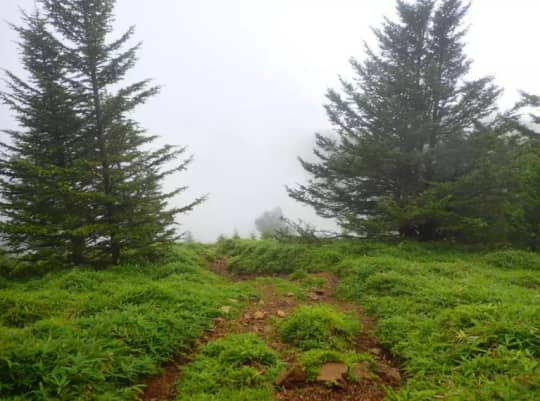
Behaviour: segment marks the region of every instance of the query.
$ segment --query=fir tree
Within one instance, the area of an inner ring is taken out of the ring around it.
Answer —
[[[360,63],[352,58],[351,62],[356,78],[352,83],[342,79],[342,93],[329,89],[326,110],[338,136],[316,135],[316,162],[301,161],[302,167],[313,176],[308,184],[288,189],[290,197],[312,206],[323,217],[336,218],[343,228],[364,235],[379,231],[387,232],[398,231],[401,235],[430,239],[437,235],[437,223],[428,220],[389,227],[378,223],[387,218],[380,204],[388,200],[395,202],[401,207],[405,207],[434,182],[446,182],[464,174],[472,167],[466,145],[473,135],[477,123],[494,112],[496,99],[499,92],[489,77],[467,81],[470,63],[464,53],[462,21],[468,9],[460,0],[420,0],[413,3],[397,1],[398,21],[385,20],[382,29],[374,30],[378,45],[378,52],[366,46],[366,60]]]
[[[86,211],[89,198],[85,193],[91,182],[87,167],[80,159],[82,150],[79,135],[81,123],[76,111],[76,101],[65,80],[66,70],[62,46],[48,30],[46,20],[37,13],[33,15],[23,15],[26,27],[13,26],[20,36],[20,47],[23,65],[30,78],[27,82],[7,71],[8,91],[2,95],[2,99],[15,113],[21,129],[6,132],[13,141],[4,144],[0,166],[0,190],[3,214],[6,218],[0,230],[11,250],[22,253],[28,257],[53,259],[57,262],[68,262],[79,263],[83,261],[86,242],[84,227],[88,223]]]
[[[114,0],[41,0],[53,27],[62,35],[72,87],[76,91],[80,104],[80,111],[86,123],[84,134],[89,148],[95,149],[91,161],[96,164],[96,181],[93,188],[96,201],[92,206],[95,218],[92,234],[93,247],[99,254],[108,255],[113,264],[119,263],[122,250],[148,255],[160,244],[165,244],[176,238],[173,225],[175,215],[188,211],[204,200],[200,197],[183,207],[167,209],[167,200],[187,189],[183,187],[167,193],[162,191],[161,182],[166,176],[185,169],[190,162],[190,158],[175,166],[169,166],[186,150],[168,145],[152,152],[142,149],[154,140],[155,136],[149,136],[128,116],[131,111],[157,93],[159,89],[146,80],[134,83],[115,90],[121,83],[125,75],[135,64],[138,45],[126,47],[134,32],[133,26],[116,40],[108,41],[112,31]]]
[[[520,184],[513,203],[513,211],[514,239],[536,251],[540,248],[540,96],[523,92],[521,101],[516,106],[514,112],[526,110],[526,116],[522,116],[518,113],[511,116],[511,123],[525,139],[521,148],[521,154],[516,158],[519,171],[516,181]]]
[[[177,158],[185,153],[185,149],[167,145],[153,151],[147,150],[156,137],[147,135],[129,115],[135,108],[157,93],[159,89],[146,80],[121,87],[124,76],[135,64],[138,45],[126,47],[134,32],[133,26],[116,40],[109,40],[112,29],[114,0],[39,0],[45,16],[40,25],[49,27],[42,42],[28,43],[23,62],[41,92],[37,96],[35,89],[12,75],[11,93],[4,96],[19,115],[20,125],[28,131],[28,140],[16,132],[10,132],[16,144],[8,149],[2,163],[3,185],[8,221],[4,230],[11,243],[20,250],[34,250],[41,245],[32,240],[36,233],[44,233],[48,242],[52,237],[48,230],[72,240],[72,262],[119,263],[123,254],[149,256],[177,238],[173,220],[177,214],[189,211],[204,200],[202,196],[182,207],[168,208],[167,201],[187,188],[181,187],[165,193],[160,186],[164,178],[187,167],[192,158],[176,163]],[[52,220],[53,213],[66,208],[74,211],[46,230],[39,226]],[[42,125],[44,110],[57,106],[61,110],[49,118],[51,123],[60,125],[51,130]],[[53,51],[45,66],[39,67],[33,57],[43,51]],[[53,149],[60,149],[67,161],[66,167],[56,160]],[[44,170],[59,171],[57,175],[39,184]],[[24,209],[25,197],[40,205],[37,209]],[[57,90],[60,98],[52,100],[42,93]],[[28,153],[39,153],[42,159],[34,159]],[[64,245],[52,253],[65,253]],[[38,100],[32,103],[29,99],[36,95]],[[54,135],[50,143],[44,139]],[[61,170],[49,169],[51,164]]]

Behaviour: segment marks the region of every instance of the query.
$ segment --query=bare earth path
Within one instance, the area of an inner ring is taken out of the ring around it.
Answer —
[[[339,301],[335,296],[337,280],[333,275],[326,273],[311,275],[322,285],[312,289],[300,299],[292,293],[285,292],[270,277],[262,278],[256,275],[242,276],[233,276],[227,270],[227,262],[225,259],[211,265],[211,269],[231,280],[246,280],[252,284],[258,297],[249,303],[240,315],[231,319],[217,318],[213,329],[209,330],[197,343],[191,356],[180,358],[165,367],[160,375],[147,381],[144,392],[139,401],[174,401],[176,397],[176,385],[181,376],[181,366],[192,360],[201,346],[213,340],[230,334],[251,332],[255,333],[280,354],[282,360],[289,366],[294,366],[296,355],[289,345],[282,342],[274,322],[283,318],[299,305],[325,303],[332,304],[343,311],[354,312],[362,323],[363,331],[357,339],[355,346],[357,352],[369,352],[376,361],[375,375],[364,375],[356,382],[347,381],[338,387],[329,387],[322,384],[291,381],[281,386],[276,386],[275,399],[279,401],[331,401],[335,400],[352,401],[379,401],[385,398],[384,386],[398,387],[401,379],[399,371],[388,355],[379,345],[373,334],[374,321],[369,318],[358,305]],[[277,280],[289,280],[284,276],[280,276]]]

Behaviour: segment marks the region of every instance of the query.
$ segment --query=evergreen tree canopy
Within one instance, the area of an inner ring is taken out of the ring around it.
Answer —
[[[402,235],[430,239],[438,234],[437,223],[425,218],[423,222],[408,221],[403,224],[396,224],[389,231],[376,222],[387,217],[381,204],[389,200],[404,208],[434,183],[453,180],[467,173],[471,168],[471,155],[467,145],[475,133],[479,123],[495,111],[495,104],[499,91],[489,77],[473,80],[467,79],[471,63],[464,53],[464,37],[463,20],[469,7],[460,0],[419,0],[412,3],[397,1],[398,21],[385,20],[381,29],[374,30],[377,41],[377,51],[366,46],[366,58],[362,63],[352,58],[351,63],[355,76],[352,82],[341,79],[342,91],[328,90],[326,110],[337,136],[316,135],[316,163],[300,159],[303,168],[312,176],[308,184],[288,189],[289,195],[299,201],[313,206],[318,214],[324,217],[336,218],[341,226],[362,235],[383,231],[387,233],[397,231]]]
[[[513,204],[512,213],[514,230],[513,234],[515,239],[535,250],[540,249],[540,96],[523,92],[521,102],[516,106],[517,110],[525,108],[527,112],[527,118],[519,115],[513,115],[514,126],[526,139],[520,149],[520,155],[515,159],[519,169],[517,177],[519,186]]]
[[[147,135],[131,117],[131,111],[159,91],[146,80],[122,86],[123,77],[135,64],[138,45],[127,46],[134,32],[133,26],[116,40],[109,40],[113,30],[113,0],[40,0],[44,17],[27,18],[28,28],[18,28],[22,41],[24,65],[31,78],[31,85],[9,73],[10,91],[3,97],[17,114],[22,132],[9,132],[16,145],[7,148],[2,163],[4,208],[8,219],[3,231],[13,246],[27,252],[36,250],[35,240],[47,243],[60,233],[63,241],[72,240],[72,252],[60,243],[55,256],[63,257],[70,251],[72,261],[79,263],[86,261],[119,264],[122,253],[148,255],[175,239],[174,218],[177,214],[188,211],[205,199],[201,197],[182,207],[168,209],[167,201],[187,188],[181,187],[165,193],[160,185],[164,177],[187,168],[191,158],[176,164],[177,159],[186,149],[167,145],[155,150],[147,150],[156,137]],[[67,212],[62,217],[54,214],[62,210]],[[44,238],[36,238],[36,232],[41,232]],[[40,225],[47,225],[41,231],[36,228]],[[38,184],[44,174],[47,179]],[[33,201],[28,203],[21,194]]]
[[[31,16],[24,14],[25,27],[13,27],[20,35],[20,46],[23,65],[30,76],[29,81],[24,81],[11,73],[7,73],[9,92],[2,95],[4,102],[9,105],[16,114],[21,130],[4,131],[13,139],[11,144],[4,144],[0,166],[0,192],[2,200],[2,209],[8,220],[1,225],[1,230],[9,245],[13,250],[41,257],[67,257],[75,262],[81,261],[82,253],[82,237],[76,233],[86,224],[87,197],[84,192],[89,188],[90,178],[85,164],[81,159],[83,149],[78,134],[82,123],[77,113],[77,103],[66,79],[67,67],[63,57],[63,47],[48,30],[46,20],[37,13]]]

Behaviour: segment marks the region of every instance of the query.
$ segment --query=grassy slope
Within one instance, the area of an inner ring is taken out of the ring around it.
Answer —
[[[214,256],[228,253],[233,270],[239,271],[290,272],[333,270],[341,276],[340,296],[360,302],[379,319],[378,336],[400,361],[406,373],[407,381],[399,391],[388,396],[392,400],[540,400],[540,256],[518,251],[506,251],[484,254],[407,244],[393,246],[363,241],[326,243],[322,245],[280,244],[270,241],[227,241],[218,245]],[[219,313],[221,305],[242,305],[231,301],[249,292],[248,287],[227,283],[205,270],[200,246],[180,247],[169,263],[159,265],[125,266],[107,271],[79,270],[51,274],[42,278],[18,283],[6,280],[0,281],[0,400],[134,400],[142,377],[156,372],[162,363],[171,359],[173,351],[186,350]]]
[[[4,280],[0,292],[0,400],[99,400],[106,401],[135,399],[138,386],[144,376],[156,373],[161,365],[172,358],[173,352],[187,351],[193,342],[211,323],[212,319],[220,314],[219,308],[225,304],[231,304],[231,298],[240,299],[246,291],[237,285],[232,285],[203,269],[205,262],[200,259],[200,249],[196,247],[179,247],[169,263],[159,265],[125,266],[105,271],[79,270],[51,274],[39,279],[17,283]]]
[[[540,256],[520,251],[502,251],[484,254],[430,247],[407,243],[395,246],[362,241],[352,242],[342,241],[315,246],[296,244],[283,245],[269,241],[226,241],[219,245],[218,252],[229,254],[232,268],[237,271],[290,272],[301,270],[315,271],[329,269],[339,274],[342,279],[339,291],[343,298],[353,299],[365,305],[378,319],[378,337],[401,363],[406,373],[407,382],[399,391],[389,394],[389,400],[460,400],[521,400],[540,400]]]

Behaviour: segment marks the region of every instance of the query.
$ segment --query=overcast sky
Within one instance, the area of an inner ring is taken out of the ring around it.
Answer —
[[[197,240],[210,241],[222,233],[230,235],[236,228],[242,236],[254,231],[254,219],[264,211],[280,205],[288,218],[301,218],[323,227],[329,223],[317,218],[312,211],[288,198],[283,185],[306,181],[306,176],[296,160],[297,155],[310,156],[314,132],[327,130],[329,126],[322,106],[326,89],[337,86],[337,74],[349,75],[348,59],[352,56],[362,60],[363,41],[373,42],[370,26],[378,27],[384,15],[394,16],[395,0],[118,0],[116,11],[118,30],[136,24],[136,38],[143,42],[138,63],[129,80],[151,77],[164,88],[159,95],[137,110],[134,117],[151,133],[160,135],[162,142],[189,146],[196,159],[188,171],[168,180],[167,187],[188,184],[191,190],[176,202],[186,201],[198,194],[210,193],[210,199],[191,214],[179,218],[184,230],[189,229]],[[540,36],[540,0],[474,0],[469,16],[468,54],[474,61],[473,76],[492,75],[505,90],[501,103],[503,109],[517,101],[519,88],[540,94],[540,53],[536,42]],[[19,9],[32,10],[35,0],[0,0],[0,67],[21,74],[14,34],[6,24],[20,21]],[[15,126],[10,112],[3,104],[0,108],[0,128]]]

